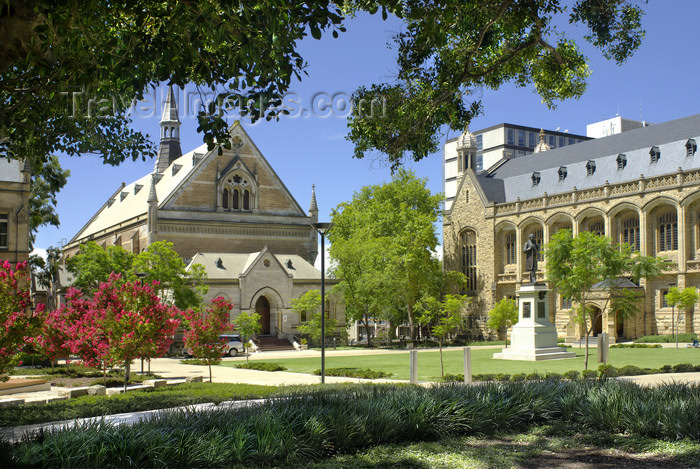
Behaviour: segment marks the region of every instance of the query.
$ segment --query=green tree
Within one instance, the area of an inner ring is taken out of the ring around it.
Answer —
[[[249,354],[248,356],[248,351],[250,340],[254,338],[262,330],[262,326],[260,322],[260,315],[256,312],[249,313],[247,312],[242,312],[232,321],[233,328],[241,334],[246,352],[246,362],[248,362]]]
[[[666,303],[672,307],[672,330],[675,337],[676,344],[676,348],[678,348],[678,335],[677,326],[678,320],[675,315],[675,309],[677,305],[679,308],[679,317],[681,310],[686,310],[693,307],[698,300],[698,293],[696,287],[687,287],[681,290],[677,287],[671,287],[666,296]]]
[[[192,308],[198,309],[201,305],[203,296],[208,291],[208,287],[204,282],[206,275],[204,267],[199,264],[193,264],[189,270],[183,260],[174,249],[173,243],[165,241],[159,241],[153,243],[145,250],[136,256],[133,261],[132,271],[134,275],[146,274],[142,277],[145,282],[159,281],[159,295],[182,310]]]
[[[0,114],[0,152],[13,158],[29,158],[34,168],[40,168],[50,155],[59,152],[70,154],[97,153],[109,164],[155,155],[154,149],[146,136],[130,129],[130,109],[134,98],[140,99],[149,88],[167,80],[181,87],[188,83],[215,90],[212,104],[199,113],[199,128],[210,147],[226,133],[222,110],[235,109],[254,118],[272,118],[281,112],[281,98],[294,78],[300,79],[306,63],[297,51],[297,42],[309,34],[318,40],[325,30],[342,31],[340,6],[324,1],[292,2],[272,1],[263,3],[249,0],[233,3],[208,1],[194,2],[165,2],[142,0],[115,3],[104,0],[87,0],[71,3],[9,0],[4,2],[0,18],[3,46],[0,55],[0,98],[3,104]]]
[[[56,197],[58,193],[65,185],[70,174],[70,170],[63,170],[60,165],[58,158],[54,155],[50,155],[40,169],[33,168],[31,173],[30,182],[29,215],[30,246],[33,246],[37,231],[42,226],[50,225],[58,227],[60,223],[58,214],[56,210],[57,204]]]
[[[470,299],[465,295],[457,295],[447,294],[439,304],[439,308],[433,310],[437,313],[436,322],[432,327],[432,335],[438,339],[441,364],[441,377],[444,377],[443,346],[445,339],[459,327],[462,323],[462,313],[466,304]]]
[[[87,294],[96,291],[100,284],[107,281],[113,272],[121,275],[121,281],[136,280],[131,274],[134,255],[121,247],[114,245],[103,248],[92,240],[80,246],[78,253],[66,260],[66,269],[75,276],[72,285]]]
[[[557,100],[582,96],[589,71],[584,54],[565,33],[582,25],[588,32],[585,39],[620,64],[639,47],[644,33],[641,27],[642,9],[630,0],[578,0],[569,6],[562,0],[518,0],[488,3],[481,0],[427,2],[388,0],[309,1],[173,2],[142,0],[115,3],[104,0],[86,0],[72,3],[7,0],[0,16],[2,28],[0,137],[0,152],[14,158],[28,158],[36,169],[52,154],[63,152],[68,154],[99,153],[108,164],[152,156],[156,153],[146,136],[129,128],[132,99],[141,98],[146,90],[166,80],[181,87],[187,83],[214,90],[211,103],[198,116],[199,128],[211,150],[217,140],[227,145],[225,118],[227,112],[237,112],[255,119],[272,119],[287,112],[280,104],[293,79],[301,79],[306,64],[297,47],[306,35],[319,40],[327,30],[338,37],[345,14],[381,11],[385,19],[390,13],[402,19],[405,27],[396,35],[398,76],[394,83],[375,84],[354,93],[358,111],[349,120],[351,140],[356,144],[355,156],[361,157],[373,148],[385,153],[394,165],[407,153],[417,160],[435,151],[441,126],[460,129],[483,109],[473,90],[483,87],[495,89],[508,82],[521,86],[531,85],[550,106]],[[377,100],[383,113],[370,113]]]
[[[425,293],[434,291],[436,284],[434,280],[442,269],[432,256],[438,243],[435,225],[441,211],[442,195],[432,194],[426,185],[426,180],[417,178],[412,171],[400,169],[393,174],[391,182],[378,185],[366,186],[354,194],[352,201],[342,203],[332,211],[332,219],[334,226],[328,236],[331,243],[330,252],[334,275],[341,279],[339,288],[342,292],[351,317],[368,319],[372,315],[399,321],[408,320],[412,339],[416,336],[416,318],[413,310],[414,306]],[[388,318],[390,311],[401,313]]]
[[[518,308],[515,300],[508,298],[502,298],[489,313],[489,318],[487,323],[488,327],[497,332],[502,328],[506,328],[506,349],[507,347],[507,330],[518,322]]]
[[[574,238],[569,229],[557,231],[545,249],[547,278],[562,296],[570,298],[576,303],[576,321],[583,326],[585,333],[585,344],[586,350],[584,368],[588,367],[588,339],[600,314],[610,305],[612,313],[624,315],[636,314],[636,304],[637,296],[634,291],[624,289],[625,277],[630,276],[636,283],[642,278],[656,277],[661,273],[664,264],[662,259],[644,256],[632,251],[629,245],[615,245],[609,237],[598,236],[590,232],[581,232]],[[591,302],[592,296],[602,294],[606,297],[603,309],[593,308]],[[592,288],[598,284],[595,293]]]
[[[61,261],[63,254],[60,249],[50,246],[46,251],[46,259],[35,254],[31,256],[29,262],[32,267],[32,271],[40,285],[47,288],[47,308],[49,312],[54,311],[57,307],[58,289],[60,285],[59,271]]]
[[[309,335],[314,344],[320,344],[323,334],[321,326],[321,316],[320,312],[321,304],[321,295],[319,290],[309,290],[298,298],[291,300],[293,311],[300,314],[300,318],[306,318],[298,328],[299,332]],[[330,311],[325,310],[325,338],[333,335],[337,328],[337,321],[329,316]]]
[[[419,160],[438,150],[444,125],[459,132],[476,116],[484,112],[478,88],[497,89],[508,82],[525,87],[531,84],[547,106],[554,107],[557,100],[582,97],[590,71],[585,55],[566,33],[582,25],[588,32],[584,39],[602,51],[606,58],[621,64],[638,48],[644,35],[641,25],[642,8],[627,0],[578,0],[572,3],[561,0],[531,0],[497,1],[468,0],[425,2],[378,2],[403,19],[404,29],[395,35],[398,73],[393,81],[359,88],[351,98],[357,109],[348,119],[349,138],[355,145],[354,157],[361,158],[374,150],[384,153],[394,169],[406,158]],[[349,2],[357,9],[373,10],[378,3],[370,1]]]

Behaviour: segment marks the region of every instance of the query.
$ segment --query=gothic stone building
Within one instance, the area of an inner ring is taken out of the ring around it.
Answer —
[[[28,206],[30,190],[30,171],[23,161],[0,158],[0,262],[7,260],[14,265],[19,262],[27,261],[29,254],[29,225]]]
[[[180,149],[179,134],[180,123],[172,87],[168,93],[162,117],[159,154],[153,172],[134,182],[120,187],[64,248],[65,256],[75,256],[81,243],[91,240],[103,246],[118,245],[136,254],[155,241],[171,241],[179,255],[188,262],[202,264],[207,272],[210,288],[205,302],[220,294],[235,303],[232,318],[242,311],[256,311],[261,314],[263,332],[281,337],[295,333],[301,319],[292,312],[290,300],[311,289],[320,289],[321,274],[313,265],[318,254],[318,233],[309,225],[318,221],[318,208],[313,190],[308,216],[303,210],[240,124],[236,121],[230,129],[231,148],[219,155],[217,147],[210,151],[203,145],[183,155]],[[334,299],[330,310],[335,313],[339,306]],[[345,319],[341,309],[338,319]]]
[[[551,149],[542,141],[536,154],[502,161],[486,172],[474,172],[476,148],[473,135],[467,132],[445,145],[446,159],[457,158],[459,167],[458,187],[453,206],[444,214],[444,268],[463,271],[468,277],[467,291],[474,296],[471,314],[473,325],[488,334],[485,323],[488,312],[499,299],[515,295],[516,290],[527,278],[522,247],[531,233],[540,245],[546,244],[557,230],[568,228],[575,234],[587,231],[608,235],[617,243],[627,243],[645,255],[666,257],[672,266],[660,277],[641,282],[644,299],[635,318],[624,319],[602,312],[602,320],[594,326],[594,335],[606,330],[613,339],[630,339],[649,334],[671,334],[671,308],[665,303],[665,295],[670,287],[700,286],[700,154],[696,151],[700,137],[700,114],[556,149]],[[549,295],[551,320],[556,325],[559,336],[572,340],[582,337],[582,330],[572,320],[571,302],[554,291]],[[679,314],[679,331],[700,332],[700,312],[690,310]],[[538,280],[545,281],[546,258],[539,262]],[[597,307],[602,310],[604,302],[598,301]]]

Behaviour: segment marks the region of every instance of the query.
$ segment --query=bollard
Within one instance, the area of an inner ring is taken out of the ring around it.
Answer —
[[[472,378],[471,357],[471,347],[464,347],[464,384],[468,384],[472,383]]]
[[[608,334],[603,332],[598,335],[597,351],[598,357],[598,362],[601,363],[607,364],[608,358]]]
[[[410,350],[410,383],[414,384],[418,384],[418,377],[417,354],[417,350]]]

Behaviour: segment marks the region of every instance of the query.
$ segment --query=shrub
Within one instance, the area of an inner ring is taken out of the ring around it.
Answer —
[[[598,371],[600,377],[603,378],[611,378],[619,376],[619,374],[617,368],[612,365],[608,364],[604,364],[599,366]]]
[[[393,374],[382,371],[376,371],[368,369],[353,368],[347,367],[349,368],[327,368],[325,371],[326,376],[332,376],[356,378],[367,379],[375,379],[389,377]],[[321,369],[313,371],[315,375],[321,375]]]
[[[597,371],[593,370],[585,370],[580,374],[582,374],[582,378],[588,380],[592,379],[596,379],[598,375]]]
[[[265,362],[255,361],[250,362],[238,364],[236,366],[237,368],[271,372],[288,370],[286,367],[277,363]]]
[[[673,366],[674,373],[675,372],[691,372],[696,371],[696,367],[695,366],[690,364],[685,363],[683,364],[677,364]]]
[[[673,367],[670,365],[663,365],[660,370],[664,373],[672,373],[673,371]]]
[[[581,378],[581,374],[577,371],[575,370],[572,370],[565,372],[563,376],[565,379],[572,380],[577,380]]]
[[[526,380],[527,378],[527,374],[523,373],[518,373],[511,376],[511,380],[514,382],[521,382]]]
[[[464,380],[464,375],[462,374],[453,374],[447,373],[442,377],[443,381],[450,382],[463,382]]]
[[[628,376],[643,375],[648,374],[655,370],[643,369],[633,365],[625,365],[617,370],[619,376]]]
[[[661,348],[663,347],[659,344],[655,344],[634,343],[630,344],[614,344],[609,347],[611,348]]]
[[[639,338],[634,340],[634,343],[670,343],[675,342],[676,339],[674,335],[649,335],[647,336],[643,336]],[[695,333],[679,333],[678,336],[678,342],[691,342],[695,339],[698,339],[698,335]]]
[[[222,364],[220,358],[216,359],[212,359],[208,362],[206,359],[198,358],[192,358],[190,359],[184,359],[180,360],[180,363],[184,364],[201,366],[216,365]]]
[[[542,379],[543,377],[536,372],[534,372],[527,375],[527,380],[530,381],[537,381]]]

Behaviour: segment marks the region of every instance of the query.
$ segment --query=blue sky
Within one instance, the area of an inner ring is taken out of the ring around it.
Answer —
[[[472,121],[471,130],[479,129],[503,122],[568,131],[585,135],[587,124],[619,115],[626,118],[657,123],[698,113],[697,96],[700,67],[698,63],[696,29],[688,19],[700,19],[700,2],[693,0],[651,1],[645,9],[644,26],[647,32],[643,45],[633,58],[621,66],[605,60],[598,51],[582,41],[580,45],[589,58],[592,72],[587,91],[581,99],[561,102],[555,110],[547,109],[530,87],[522,88],[507,86],[497,90],[476,90],[483,99],[485,113]],[[346,123],[344,113],[310,112],[306,116],[284,117],[279,121],[244,124],[247,131],[302,207],[308,208],[312,184],[316,185],[320,221],[329,221],[332,208],[349,199],[363,186],[390,180],[390,172],[377,156],[359,161],[352,158],[353,145],[345,139]],[[380,15],[362,15],[347,22],[347,32],[336,39],[329,36],[317,41],[309,38],[300,43],[300,53],[308,62],[308,77],[293,85],[291,91],[304,108],[311,108],[315,99],[338,96],[335,102],[339,104],[359,86],[381,81],[391,81],[396,74],[395,52],[387,45],[401,26],[397,20],[381,21]],[[71,178],[58,197],[58,210],[61,221],[61,228],[45,227],[38,232],[35,248],[42,249],[69,241],[123,182],[129,183],[151,172],[154,161],[126,162],[117,167],[103,165],[98,156],[86,155],[81,157],[60,157],[63,167],[71,170]],[[441,152],[409,166],[418,176],[426,178],[433,193],[442,191]],[[202,143],[192,112],[184,116],[181,108],[181,139],[183,154]],[[133,125],[158,140],[160,113],[140,112]],[[457,136],[455,132],[445,132],[443,140]],[[156,91],[159,106],[162,89]]]

